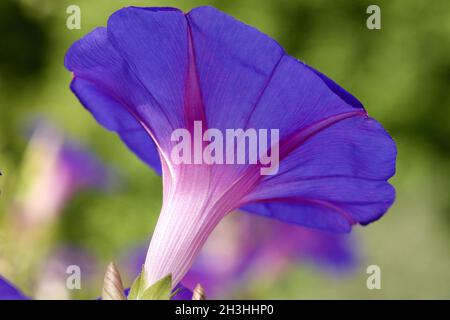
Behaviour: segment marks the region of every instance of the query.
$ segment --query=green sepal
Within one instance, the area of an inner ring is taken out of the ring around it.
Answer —
[[[139,298],[142,294],[143,288],[143,281],[145,274],[144,267],[142,267],[142,271],[141,272],[134,281],[130,289],[128,296],[128,300],[138,300]]]
[[[172,281],[172,277],[171,274],[169,274],[155,283],[151,286],[145,290],[141,298],[141,300],[169,300],[171,296]]]
[[[128,296],[128,300],[168,300],[171,298],[172,278],[171,273],[158,281],[151,286],[145,289],[145,275],[144,268],[142,268],[142,271],[134,281],[132,285]]]

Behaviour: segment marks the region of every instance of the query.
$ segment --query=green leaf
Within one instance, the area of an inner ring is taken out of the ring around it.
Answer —
[[[172,281],[172,277],[171,274],[169,274],[155,283],[151,286],[145,290],[141,297],[139,297],[139,299],[144,300],[169,300],[171,296]]]

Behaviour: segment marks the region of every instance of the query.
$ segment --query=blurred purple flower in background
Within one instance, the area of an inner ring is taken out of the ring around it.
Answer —
[[[352,271],[357,262],[355,245],[350,236],[309,229],[302,227],[240,213],[234,213],[223,220],[211,235],[194,264],[182,281],[185,286],[192,287],[198,283],[202,284],[209,297],[220,297],[222,292],[228,293],[239,288],[245,279],[270,279],[275,280],[281,276],[286,269],[294,264],[312,263],[320,270],[332,273],[343,273]]]
[[[199,283],[204,287],[208,298],[220,298],[229,297],[247,281],[257,278],[271,279],[275,280],[282,275],[287,268],[293,265],[311,263],[321,271],[340,275],[353,271],[358,261],[355,238],[351,236],[310,229],[273,220],[241,213],[233,213],[223,219],[205,243],[192,267],[182,281],[183,285],[192,288]],[[141,267],[145,261],[146,247],[141,247],[124,255],[121,262],[129,277],[134,278],[141,271]]]
[[[38,276],[35,283],[32,296],[36,299],[46,299],[44,300],[52,299],[65,300],[73,298],[72,294],[77,292],[68,289],[67,284],[68,276],[73,273],[68,273],[68,267],[73,266],[79,269],[82,274],[79,280],[81,286],[76,291],[92,289],[91,282],[95,282],[96,277],[103,274],[104,270],[99,266],[99,262],[96,257],[85,248],[68,246],[59,246],[47,255],[39,269]]]
[[[62,210],[64,206],[76,192],[88,188],[106,189],[112,184],[111,170],[85,148],[73,141],[66,139],[64,135],[48,122],[40,121],[35,127],[23,159],[22,168],[22,183],[13,205],[13,213],[21,226],[31,226],[52,221]]]
[[[104,127],[117,133],[133,152],[163,176],[163,205],[148,251],[145,263],[146,285],[150,285],[169,274],[173,277],[173,287],[179,283],[188,271],[214,227],[230,212],[238,209],[309,227],[338,232],[349,232],[354,224],[367,224],[380,218],[395,200],[394,188],[386,181],[395,173],[396,144],[378,122],[370,118],[360,102],[326,76],[286,54],[277,42],[253,28],[211,7],[196,8],[186,14],[175,8],[141,8],[129,7],[118,11],[109,18],[108,26],[96,29],[72,45],[65,58],[65,65],[73,74],[71,88],[81,102]],[[277,175],[260,175],[261,165],[175,164],[170,156],[175,143],[170,136],[178,128],[194,131],[194,121],[201,121],[204,129],[215,128],[223,132],[227,129],[279,129],[280,144],[272,145],[272,150],[279,149],[280,165]]]
[[[8,208],[6,223],[5,240],[2,244],[1,249],[4,254],[0,256],[0,273],[6,275],[14,280],[20,279],[22,285],[26,284],[25,290],[38,299],[66,299],[72,297],[66,286],[66,267],[74,263],[83,268],[84,280],[89,281],[92,267],[95,266],[94,259],[85,250],[62,246],[55,248],[50,241],[55,234],[57,218],[63,213],[65,207],[75,194],[83,189],[94,188],[101,190],[108,190],[113,184],[115,176],[113,170],[104,164],[84,147],[69,139],[48,121],[32,121],[32,131],[19,167],[17,189]]]

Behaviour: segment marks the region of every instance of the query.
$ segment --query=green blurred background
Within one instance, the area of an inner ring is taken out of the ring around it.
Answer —
[[[242,296],[248,298],[285,298],[289,299],[342,298],[378,299],[383,298],[450,298],[450,2],[446,0],[425,1],[417,0],[367,1],[342,0],[215,1],[161,1],[1,0],[0,5],[0,169],[4,174],[0,179],[0,220],[7,220],[8,203],[17,189],[19,168],[27,142],[22,128],[35,115],[48,117],[72,137],[90,147],[106,162],[119,171],[122,185],[112,193],[86,192],[77,195],[66,208],[52,232],[50,245],[63,244],[84,248],[97,257],[101,269],[129,248],[148,241],[161,205],[161,180],[132,154],[115,136],[97,125],[89,113],[84,110],[68,88],[72,76],[63,68],[63,57],[69,45],[98,25],[104,25],[112,12],[126,5],[153,6],[176,6],[186,11],[195,6],[210,4],[263,31],[281,43],[290,54],[304,61],[331,77],[361,100],[371,115],[380,121],[395,139],[398,147],[397,174],[392,180],[397,190],[397,200],[389,212],[379,221],[366,227],[355,227],[361,260],[355,272],[342,277],[324,274],[307,265],[294,266],[275,284],[261,280],[254,284]],[[37,273],[33,268],[19,274],[8,263],[20,264],[39,250],[35,248],[15,253],[14,259],[5,248],[10,240],[0,228],[0,271],[27,291],[27,274]],[[372,264],[380,265],[382,273],[382,290],[368,290],[366,286],[366,267]],[[369,30],[366,26],[366,7],[375,3],[381,7],[381,30]],[[81,7],[81,30],[66,29],[66,7],[72,3]],[[94,297],[100,293],[101,273],[93,282],[98,285],[98,291],[76,293],[77,298]]]

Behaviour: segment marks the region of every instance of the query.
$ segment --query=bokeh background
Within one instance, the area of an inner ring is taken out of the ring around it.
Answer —
[[[397,189],[397,200],[388,213],[380,220],[366,227],[355,227],[353,233],[359,262],[351,271],[339,274],[323,272],[310,263],[293,263],[273,282],[263,277],[246,283],[244,291],[233,295],[245,298],[328,299],[381,299],[450,298],[450,1],[436,0],[431,3],[419,0],[374,1],[332,0],[203,1],[13,0],[1,0],[0,5],[0,169],[3,174],[0,178],[0,273],[15,283],[29,295],[58,298],[91,298],[99,296],[104,269],[110,260],[121,261],[130,250],[148,242],[159,212],[161,201],[161,179],[129,152],[116,136],[101,128],[83,108],[69,90],[70,74],[63,68],[63,57],[69,45],[98,25],[104,25],[112,12],[126,5],[153,6],[175,6],[187,11],[194,6],[210,4],[261,30],[280,42],[290,54],[304,61],[331,77],[361,100],[372,116],[379,120],[395,139],[398,147],[397,174],[391,181]],[[23,166],[29,139],[27,127],[34,118],[45,118],[71,138],[90,149],[117,174],[117,183],[109,191],[87,190],[77,193],[65,206],[54,222],[33,241],[20,240],[27,229],[11,227],[14,213],[12,204],[28,183]],[[87,266],[82,273],[82,289],[61,293],[61,284],[66,282],[57,262],[66,249],[76,261],[83,260]],[[380,266],[382,274],[382,290],[368,290],[366,286],[366,267],[373,264]],[[381,7],[381,30],[368,30],[366,26],[366,7],[375,3]],[[81,7],[81,30],[66,29],[66,7],[74,3]],[[45,279],[47,286],[43,294],[38,292]],[[125,277],[125,286],[133,279]],[[47,266],[56,260],[54,268]]]

